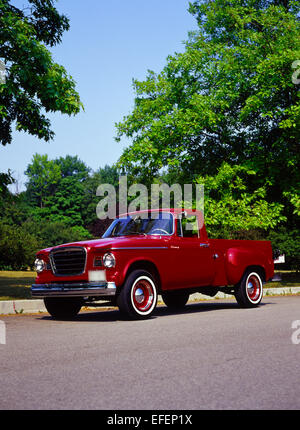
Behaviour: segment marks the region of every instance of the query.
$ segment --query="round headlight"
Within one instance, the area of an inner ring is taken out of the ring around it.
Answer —
[[[115,265],[115,258],[113,254],[111,253],[105,253],[103,257],[103,263],[105,267],[110,268],[114,267]]]
[[[38,273],[42,272],[45,268],[45,264],[44,260],[40,259],[36,259],[34,263],[34,267],[35,269]]]

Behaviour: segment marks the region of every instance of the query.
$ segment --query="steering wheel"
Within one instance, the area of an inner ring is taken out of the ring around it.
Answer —
[[[159,231],[163,232],[165,234],[170,235],[168,234],[170,233],[165,230],[161,228],[155,228],[155,230],[154,228],[150,234],[154,233],[153,232],[158,230]]]

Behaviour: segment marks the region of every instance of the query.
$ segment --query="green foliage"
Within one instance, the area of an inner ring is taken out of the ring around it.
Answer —
[[[300,58],[300,8],[298,0],[197,0],[191,2],[189,10],[197,19],[198,29],[189,33],[184,52],[169,56],[161,72],[148,71],[146,79],[142,81],[134,80],[135,101],[133,111],[116,124],[118,142],[124,137],[131,139],[131,144],[124,151],[118,162],[120,169],[148,184],[162,173],[168,183],[186,183],[197,182],[205,185],[205,219],[210,235],[214,237],[266,239],[270,231],[274,233],[279,245],[281,241],[290,256],[298,252],[287,244],[287,237],[276,233],[280,224],[295,237],[299,233],[300,197],[300,99],[299,84],[293,81],[294,62]]]
[[[75,177],[66,177],[61,179],[56,189],[55,194],[48,198],[46,203],[47,213],[47,218],[53,221],[64,221],[66,225],[72,226],[79,225],[83,225],[83,218],[85,210],[84,203],[84,188],[81,182],[79,182]]]
[[[0,268],[3,269],[9,267],[13,269],[25,269],[28,267],[32,267],[34,260],[35,253],[38,251],[40,244],[35,236],[27,232],[26,230],[19,226],[13,225],[7,225],[0,221]]]
[[[300,272],[300,233],[299,229],[290,230],[283,226],[280,227],[280,228],[270,232],[267,239],[271,240],[273,250],[278,250],[285,255],[286,259],[286,264],[280,264],[280,268],[288,268],[295,269]]]
[[[69,21],[65,16],[59,14],[53,5],[53,0],[42,1],[38,0],[28,0],[31,8],[18,9],[7,0],[0,0],[0,58],[4,59],[6,68],[6,77],[5,82],[0,84],[0,142],[4,145],[11,142],[12,126],[15,122],[17,130],[24,131],[47,141],[53,138],[54,134],[50,127],[50,122],[42,112],[59,112],[70,115],[78,113],[83,106],[75,89],[75,83],[72,77],[68,75],[64,67],[54,62],[50,53],[45,45],[53,46],[61,42],[61,38],[64,31],[69,29]],[[28,16],[24,13],[29,10]]]
[[[54,160],[55,164],[60,168],[62,178],[69,177],[73,177],[80,181],[86,180],[89,176],[91,169],[83,162],[77,156],[73,156],[67,155],[64,157],[60,157]]]
[[[0,173],[0,196],[4,197],[8,195],[8,185],[12,184],[14,181],[10,170],[9,169],[8,173]]]
[[[35,154],[33,157],[32,163],[28,165],[27,169],[25,172],[29,179],[27,186],[27,190],[30,197],[33,201],[37,202],[40,208],[43,208],[45,203],[45,199],[51,195],[52,195],[55,190],[55,188],[62,176],[60,168],[53,160],[49,160],[47,155],[43,155]]]
[[[246,167],[237,165],[231,166],[225,162],[219,169],[215,176],[198,177],[197,182],[204,185],[204,204],[205,222],[207,227],[213,226],[219,228],[224,228],[230,231],[249,230],[253,230],[257,229],[266,230],[276,227],[281,221],[286,221],[286,217],[282,214],[283,210],[283,205],[276,202],[269,203],[266,199],[266,187],[262,186],[249,192],[251,182],[256,175],[255,171],[247,169]]]
[[[7,197],[3,201],[3,207],[0,214],[0,219],[6,224],[12,226],[21,226],[24,222],[31,214],[31,208],[28,204],[26,197],[25,192],[20,193],[22,194],[17,195],[11,194],[13,193],[8,193]]]
[[[52,160],[48,159],[47,155],[43,155],[35,154],[25,173],[28,177],[26,194],[28,200],[32,206],[31,214],[34,219],[38,221],[45,219],[55,222],[62,222],[69,226],[81,226],[88,224],[87,219],[91,222],[95,219],[96,215],[95,208],[96,189],[100,181],[105,179],[109,180],[112,178],[103,176],[103,173],[96,173],[90,176],[91,169],[84,164],[77,156],[67,156]]]
[[[134,80],[135,104],[132,113],[117,124],[117,141],[125,136],[133,142],[123,153],[118,165],[125,170],[143,178],[152,177],[164,167],[182,172],[191,181],[198,175],[214,175],[224,161],[232,165],[243,165],[256,172],[257,189],[268,184],[266,199],[270,201],[282,199],[281,203],[291,205],[282,195],[293,187],[299,196],[300,173],[300,153],[299,149],[300,133],[300,94],[297,85],[292,82],[292,63],[300,57],[299,20],[299,2],[284,0],[199,0],[192,3],[189,10],[197,19],[199,29],[189,34],[189,38],[185,45],[185,51],[168,57],[166,65],[160,73],[149,72],[145,81]]]
[[[300,215],[300,197],[299,190],[298,192],[295,188],[294,190],[287,192],[284,193],[284,196],[288,199],[291,204],[293,208],[293,214],[299,217]]]
[[[57,221],[48,222],[47,220],[41,220],[37,223],[28,219],[23,225],[23,230],[27,232],[27,233],[36,237],[39,243],[39,247],[44,248],[59,245],[64,243],[75,242],[93,238],[92,236],[84,227],[78,226],[71,227],[67,225],[63,222]]]
[[[118,189],[119,177],[119,172],[117,168],[118,167],[105,165],[104,168],[100,168],[96,171],[91,174],[82,184],[84,189],[84,205],[83,216],[85,225],[90,227],[91,231],[95,231],[94,226],[96,223],[98,226],[98,221],[100,221],[96,219],[96,207],[99,202],[100,198],[96,196],[96,191],[100,184],[110,184],[114,186],[116,190]],[[96,235],[99,236],[98,229],[96,229],[97,231]]]
[[[8,187],[10,185],[15,182],[14,181],[11,171],[9,170],[8,169],[8,173],[0,173],[0,213],[2,213],[5,209],[6,205],[6,201],[10,199],[10,193]]]
[[[13,180],[12,176],[3,175],[3,191],[0,196],[0,205],[2,209],[0,213],[0,268],[21,269],[33,264],[35,252],[39,249],[70,242],[75,242],[93,238],[87,227],[91,223],[91,230],[96,220],[96,190],[99,180],[110,180],[114,169],[107,166],[96,174],[90,175],[91,169],[75,156],[68,155],[51,161],[47,155],[35,154],[26,171],[28,178],[26,191],[16,196],[9,192],[8,186]]]
[[[27,220],[22,225],[10,224],[5,223],[5,220],[0,220],[0,269],[5,270],[19,270],[26,269],[33,266],[36,252],[40,249],[65,243],[79,241],[92,238],[92,236],[87,230],[80,226],[70,227],[62,222],[49,222],[45,220],[38,222]]]

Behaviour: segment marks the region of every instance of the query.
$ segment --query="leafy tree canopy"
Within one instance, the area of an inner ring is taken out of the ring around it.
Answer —
[[[204,204],[205,222],[208,230],[213,234],[217,231],[224,235],[224,231],[231,232],[238,232],[242,230],[267,230],[276,226],[282,221],[286,221],[286,217],[283,214],[283,205],[277,202],[269,202],[265,199],[266,195],[266,190],[265,185],[249,191],[249,183],[254,183],[256,172],[245,167],[236,165],[233,167],[224,162],[215,176],[206,175],[205,177],[198,176],[197,182],[204,185]]]
[[[58,165],[60,169],[62,177],[64,178],[70,176],[75,177],[79,180],[83,180],[87,179],[91,170],[86,164],[79,159],[77,155],[75,156],[67,155],[64,157],[60,157],[55,160],[56,165]]]
[[[215,174],[223,162],[243,165],[256,172],[257,186],[268,185],[270,201],[283,193],[292,193],[286,198],[295,199],[299,196],[300,166],[300,112],[299,87],[292,81],[292,63],[300,58],[299,19],[299,2],[290,0],[197,0],[190,4],[190,11],[197,20],[200,29],[190,33],[183,52],[168,57],[166,67],[159,73],[150,72],[144,81],[133,80],[136,96],[133,112],[117,124],[117,141],[125,136],[133,142],[124,152],[119,161],[119,166],[133,174],[151,177],[165,167],[191,181],[199,175]]]
[[[75,89],[75,83],[72,77],[68,75],[64,67],[54,62],[51,54],[46,46],[52,47],[61,42],[63,32],[69,29],[69,21],[66,16],[59,14],[54,5],[54,0],[28,0],[28,6],[22,10],[15,7],[7,0],[0,0],[0,58],[5,62],[6,76],[0,83],[0,141],[4,146],[12,141],[12,126],[15,122],[17,130],[26,132],[48,141],[54,136],[49,119],[42,112],[59,112],[70,115],[78,113],[82,107],[79,96]]]
[[[5,197],[9,194],[8,187],[10,185],[13,183],[14,183],[14,177],[13,179],[10,169],[7,174],[5,173],[0,173],[0,200],[1,198],[1,197]]]
[[[39,207],[43,208],[46,198],[53,194],[61,178],[61,173],[60,166],[56,164],[54,160],[49,160],[47,155],[34,154],[31,165],[29,164],[25,172],[29,179],[27,185],[27,191],[30,199],[38,203]]]

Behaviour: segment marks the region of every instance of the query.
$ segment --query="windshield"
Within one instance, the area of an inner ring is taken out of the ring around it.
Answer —
[[[132,235],[153,235],[171,235],[173,232],[173,217],[171,213],[161,212],[157,213],[154,213],[138,215],[133,215],[122,218],[116,219],[110,226],[107,230],[102,237],[104,238],[111,237],[125,236]]]

